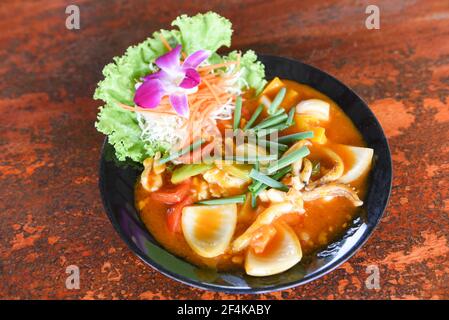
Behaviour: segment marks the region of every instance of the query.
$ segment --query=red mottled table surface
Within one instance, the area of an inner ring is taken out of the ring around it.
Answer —
[[[449,96],[449,1],[376,1],[381,13],[380,31],[365,28],[365,7],[373,1],[207,1],[140,1],[87,1],[0,1],[0,298],[27,299],[33,298],[96,299],[239,298],[298,299],[449,298]],[[227,295],[195,289],[169,279],[148,267],[135,257],[115,232],[103,209],[97,184],[98,160],[103,137],[93,127],[99,102],[92,99],[94,88],[101,77],[102,67],[130,45],[142,41],[154,30],[167,27],[176,16],[183,13],[191,14],[211,9],[231,19],[234,27],[233,48],[253,49],[260,53],[290,56],[316,66],[336,76],[353,88],[366,100],[379,119],[389,139],[393,158],[394,176],[392,195],[385,215],[375,233],[358,253],[334,272],[304,286],[280,292],[254,296]],[[75,3],[80,7],[81,30],[68,30],[65,26],[65,6]],[[80,290],[66,290],[66,268],[76,264],[80,269]],[[380,289],[366,289],[366,267],[377,264],[380,271]]]

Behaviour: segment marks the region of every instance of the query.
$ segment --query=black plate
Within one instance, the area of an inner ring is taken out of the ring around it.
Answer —
[[[361,215],[355,219],[343,237],[315,255],[303,261],[282,274],[262,278],[249,276],[242,273],[221,273],[197,267],[168,252],[155,240],[142,223],[134,206],[134,184],[140,172],[131,168],[125,169],[117,167],[113,162],[106,161],[105,155],[110,147],[105,140],[102,152],[99,176],[99,185],[104,206],[113,226],[134,253],[146,263],[172,279],[203,289],[233,293],[261,293],[290,288],[309,282],[320,277],[333,270],[352,256],[366,241],[372,233],[382,216],[387,204],[391,188],[392,178],[392,164],[387,140],[379,123],[365,102],[347,86],[328,74],[312,66],[286,58],[270,56],[259,56],[266,67],[267,80],[276,76],[309,85],[323,93],[335,101],[353,121],[362,134],[369,147],[374,149],[374,167],[371,173],[370,184]]]

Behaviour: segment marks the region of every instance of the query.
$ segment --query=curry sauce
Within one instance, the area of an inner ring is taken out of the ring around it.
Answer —
[[[287,109],[306,99],[319,99],[329,103],[329,121],[318,123],[325,136],[319,143],[312,142],[309,148],[310,153],[307,157],[314,165],[319,164],[319,168],[315,167],[315,172],[311,179],[316,179],[332,169],[333,163],[322,150],[326,147],[338,154],[343,161],[345,173],[354,166],[355,160],[353,155],[345,149],[342,145],[365,147],[365,143],[361,135],[352,122],[335,102],[323,94],[308,86],[287,80],[282,80],[287,89],[291,89],[297,94],[289,98],[289,104],[282,106]],[[311,254],[317,250],[326,246],[336,240],[350,224],[360,211],[360,207],[354,207],[346,197],[325,197],[312,201],[304,202],[304,213],[299,221],[287,222],[296,234],[300,242],[303,255]],[[171,206],[154,200],[150,197],[150,193],[138,181],[135,188],[135,200],[142,219],[150,232],[161,245],[174,254],[183,258],[196,265],[223,270],[241,269],[243,265],[245,252],[233,253],[229,250],[215,258],[204,258],[195,253],[186,241],[183,234],[171,232],[167,226],[167,213]],[[238,217],[233,239],[242,234],[254,221],[258,215],[266,209],[267,205],[258,200],[257,207],[253,209],[247,202],[237,205]],[[212,210],[209,216],[200,221],[202,228],[197,230],[205,238],[221,221],[213,218],[215,214]],[[368,181],[368,171],[355,180],[350,182],[350,186],[355,189],[361,200],[365,197]],[[295,114],[295,125],[281,132],[280,136],[305,131],[308,125],[307,121]],[[245,102],[243,108],[250,115],[259,102],[250,100]],[[202,177],[198,176],[195,181],[202,182]],[[165,183],[169,183],[168,177],[164,175]],[[235,194],[239,191],[233,190],[231,194]],[[223,123],[224,127],[230,123]],[[273,95],[267,95],[272,99]],[[246,192],[244,188],[240,192]]]

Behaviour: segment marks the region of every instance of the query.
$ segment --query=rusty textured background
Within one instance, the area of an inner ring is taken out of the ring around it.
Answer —
[[[368,30],[364,27],[365,7],[373,1],[206,1],[142,1],[58,1],[9,1],[0,2],[0,298],[26,298],[102,299],[231,298],[296,299],[449,298],[449,190],[449,1],[376,1],[381,10],[381,30]],[[98,157],[103,138],[93,127],[99,103],[91,98],[103,66],[129,46],[143,40],[154,30],[166,27],[180,13],[192,14],[213,9],[232,20],[234,27],[233,48],[252,49],[262,53],[290,56],[328,71],[352,87],[365,98],[380,120],[389,138],[394,162],[394,186],[386,216],[369,242],[347,263],[329,275],[302,287],[271,294],[239,297],[194,289],[171,280],[144,265],[125,246],[113,229],[102,208],[97,185]],[[65,28],[65,6],[78,3],[81,11],[81,30],[70,31]],[[73,263],[81,269],[81,290],[65,289],[65,268]],[[365,289],[366,267],[375,263],[380,267],[381,290]]]

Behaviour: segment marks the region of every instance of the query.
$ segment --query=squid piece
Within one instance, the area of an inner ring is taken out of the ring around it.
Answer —
[[[232,175],[227,172],[223,169],[217,168],[213,168],[203,173],[203,178],[209,183],[210,189],[211,194],[215,197],[228,196],[228,190],[242,189],[246,185],[250,182],[249,181]]]
[[[159,152],[152,158],[150,157],[144,160],[143,164],[144,166],[144,171],[142,172],[140,182],[144,189],[150,192],[158,191],[163,184],[162,173],[166,170],[166,165],[158,162],[161,156]]]
[[[311,161],[306,158],[303,161],[304,166],[303,169],[300,174],[300,179],[302,183],[306,185],[308,184],[311,177],[313,168],[312,163]]]
[[[317,180],[312,182],[308,185],[306,189],[311,190],[316,187],[323,184],[337,180],[343,175],[344,170],[344,166],[342,158],[336,153],[330,149],[323,146],[322,151],[333,160],[335,164],[334,167],[323,176]]]
[[[311,161],[306,158],[296,161],[292,166],[292,175],[287,177],[283,179],[283,183],[290,186],[298,191],[303,190],[304,186],[308,184],[312,173],[313,167]],[[301,166],[304,164],[304,167]]]
[[[275,189],[269,189],[263,191],[259,193],[259,199],[263,202],[267,202],[278,203],[286,201],[287,196],[286,192]]]
[[[345,184],[339,183],[333,182],[335,183],[330,183],[323,186],[318,187],[310,191],[303,192],[302,197],[304,201],[311,201],[327,197],[338,197],[342,196],[346,198],[351,201],[354,206],[359,206],[363,205],[363,201],[361,201],[356,192],[352,188]]]
[[[305,211],[303,206],[302,193],[294,189],[290,189],[289,192],[285,192],[274,189],[269,189],[261,193],[262,195],[261,199],[269,200],[273,203],[260,214],[257,217],[251,226],[240,236],[233,242],[232,249],[235,253],[245,249],[249,245],[254,234],[259,228],[272,223],[277,219],[286,214],[292,213],[303,214]]]

